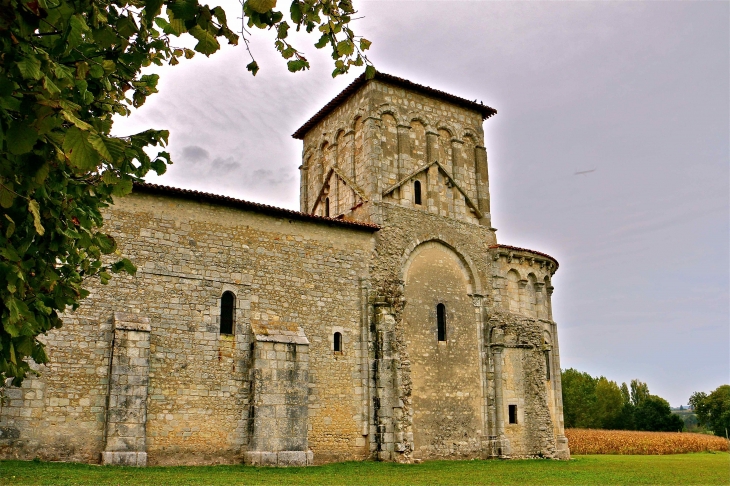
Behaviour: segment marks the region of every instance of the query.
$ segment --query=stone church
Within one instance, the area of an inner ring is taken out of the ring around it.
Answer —
[[[379,72],[374,79],[358,78],[292,135],[303,142],[299,212],[206,193],[141,183],[106,212],[106,229],[117,239],[121,252],[139,266],[136,276],[118,276],[106,287],[90,281],[91,294],[77,311],[66,316],[64,327],[45,336],[51,361],[19,388],[7,388],[0,412],[0,457],[133,465],[244,463],[258,465],[301,465],[365,459],[406,462],[434,459],[570,457],[563,426],[558,337],[551,310],[552,279],[559,262],[545,253],[499,244],[491,224],[488,166],[482,123],[497,113],[491,107]]]

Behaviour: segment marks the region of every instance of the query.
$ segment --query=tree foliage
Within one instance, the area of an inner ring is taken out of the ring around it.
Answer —
[[[669,403],[661,397],[649,394],[645,396],[638,406],[636,406],[634,413],[635,430],[667,432],[682,431],[684,427],[684,421],[677,415],[672,413]]]
[[[689,398],[689,404],[694,408],[699,424],[712,430],[715,435],[727,437],[728,431],[730,431],[730,385],[722,385],[708,395],[703,392],[696,392]]]
[[[176,64],[199,53],[207,56],[219,50],[221,41],[238,44],[240,36],[230,28],[222,7],[203,5],[196,0],[0,0],[0,281],[0,386],[9,376],[17,386],[30,370],[28,358],[44,364],[48,359],[38,336],[61,325],[60,313],[77,307],[88,292],[84,287],[90,277],[107,284],[113,272],[135,273],[134,264],[120,255],[113,238],[101,231],[103,210],[115,198],[131,192],[132,184],[150,171],[162,174],[171,160],[164,150],[151,158],[145,149],[167,145],[168,131],[150,130],[122,138],[110,135],[114,115],[126,116],[155,92],[159,75],[142,73],[150,65]],[[368,62],[363,53],[371,43],[355,36],[348,26],[355,11],[350,0],[293,0],[287,16],[275,9],[277,0],[248,0],[242,3],[242,20],[247,26],[276,31],[275,46],[292,72],[309,68],[308,60],[287,39],[290,27],[317,34],[316,48],[331,47],[335,66],[333,77]],[[173,43],[179,36],[190,36],[197,41],[193,49],[175,47]],[[247,67],[255,75],[259,68],[254,60]],[[374,69],[368,64],[366,72],[372,77]]]
[[[565,426],[569,428],[584,428],[630,430],[665,431],[683,430],[683,422],[681,418],[671,413],[669,405],[664,399],[650,394],[648,385],[636,379],[632,380],[629,387],[625,382],[620,385],[602,376],[598,378],[571,368],[562,371],[563,407]]]

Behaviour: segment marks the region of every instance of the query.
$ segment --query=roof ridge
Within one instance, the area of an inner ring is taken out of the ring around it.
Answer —
[[[278,207],[211,193],[204,192],[190,189],[185,189],[145,182],[134,181],[133,186],[134,190],[139,190],[145,192],[179,196],[189,198],[203,199],[214,203],[225,204],[270,214],[284,216],[301,220],[339,225],[358,228],[374,230],[378,230],[381,228],[376,224],[312,215],[298,211]]]
[[[459,106],[467,107],[480,113],[483,120],[496,114],[497,110],[481,103],[477,103],[455,95],[407,80],[407,79],[377,71],[372,79],[367,79],[365,73],[357,77],[354,81],[338,94],[298,129],[291,136],[296,139],[303,139],[305,134],[330,113],[353,95],[363,86],[368,82],[374,79],[379,80],[421,92],[434,97],[450,102]]]

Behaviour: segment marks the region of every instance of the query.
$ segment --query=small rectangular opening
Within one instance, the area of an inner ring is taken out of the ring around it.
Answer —
[[[550,350],[545,350],[544,353],[546,369],[546,380],[551,380],[550,361]]]
[[[517,422],[517,406],[515,405],[510,405],[508,406],[509,412],[509,424],[516,424]]]

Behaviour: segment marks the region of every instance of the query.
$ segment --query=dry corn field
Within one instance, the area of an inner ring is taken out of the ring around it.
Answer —
[[[693,452],[714,451],[728,451],[728,441],[724,438],[704,434],[686,433],[629,431],[618,430],[566,429],[565,434],[569,441],[570,450],[572,454],[604,454],[649,455],[673,454]]]

